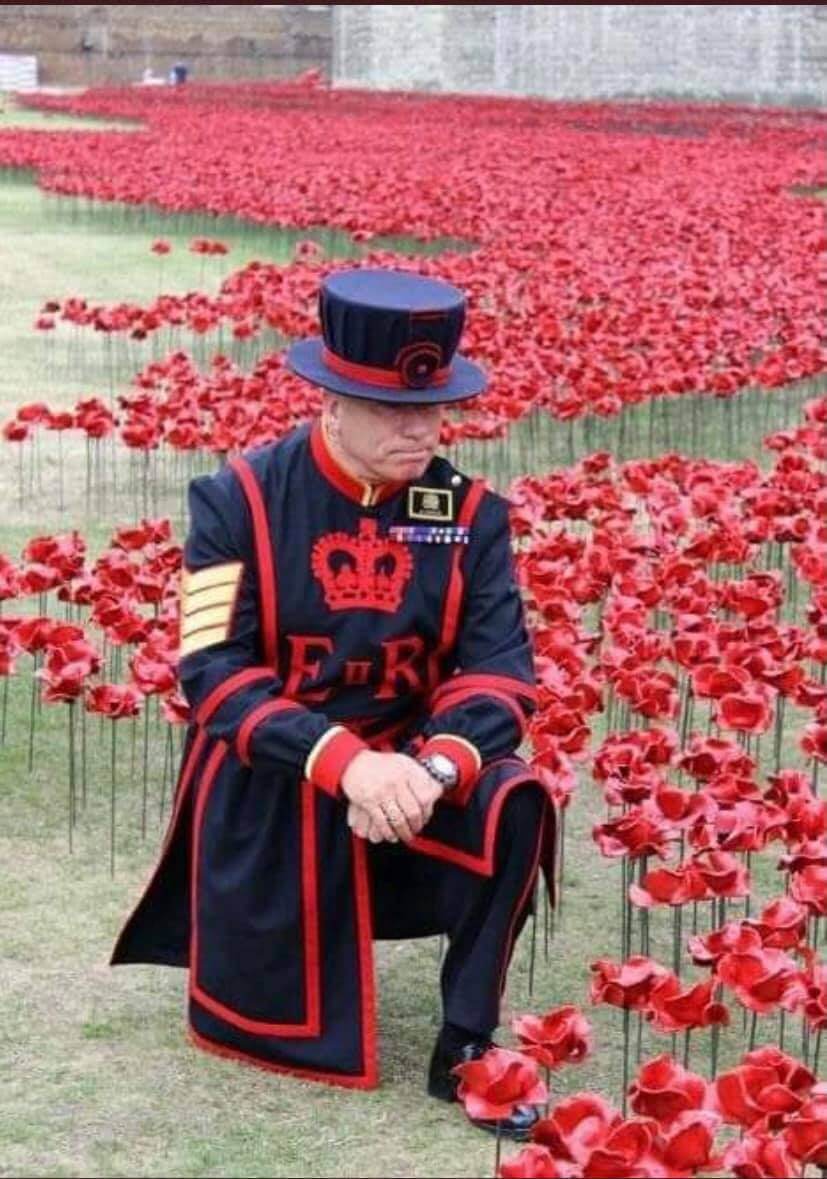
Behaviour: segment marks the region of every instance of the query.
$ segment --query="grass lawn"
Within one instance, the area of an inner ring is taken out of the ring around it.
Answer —
[[[467,1126],[460,1111],[424,1097],[424,1071],[438,1020],[436,939],[377,946],[383,1083],[379,1091],[360,1095],[292,1081],[203,1056],[184,1037],[184,977],[180,971],[133,967],[111,971],[106,964],[113,940],[155,859],[169,795],[161,743],[149,747],[146,811],[142,792],[142,723],[118,728],[115,874],[110,876],[109,845],[111,806],[110,730],[87,722],[86,797],[69,855],[67,835],[66,713],[44,705],[39,717],[31,772],[26,738],[32,699],[26,673],[11,686],[6,744],[0,748],[0,856],[2,860],[0,977],[5,1009],[0,1034],[0,1175],[349,1176],[468,1176],[491,1174],[494,1141]],[[158,216],[118,219],[108,210],[73,215],[70,207],[40,193],[28,178],[3,178],[0,185],[0,420],[25,400],[70,405],[77,396],[122,392],[135,354],[115,362],[90,332],[81,356],[67,338],[45,340],[31,329],[42,302],[76,293],[97,301],[146,300],[159,290],[213,289],[225,271],[253,258],[289,258],[297,235],[224,225],[218,234],[232,246],[227,259],[205,274],[185,244],[201,229]],[[619,956],[619,867],[600,858],[589,832],[603,814],[595,789],[585,780],[568,817],[564,905],[546,961],[540,920],[535,996],[528,997],[531,926],[523,934],[510,975],[504,1018],[525,1009],[587,1003],[588,963],[601,955]],[[44,450],[39,471],[20,502],[15,452],[2,443],[0,550],[16,557],[25,538],[42,532],[79,528],[96,551],[116,523],[128,523],[141,513],[125,488],[91,504],[84,501],[84,448],[68,446],[65,508],[58,508],[54,446]],[[620,1013],[602,1008],[592,1011],[598,1049],[591,1060],[555,1079],[555,1095],[590,1087],[618,1099],[621,1071]],[[546,466],[591,440],[551,428]],[[671,960],[671,926],[667,913],[652,917],[653,954]],[[722,1061],[740,1054],[743,1040],[740,1015],[722,1037]],[[760,862],[758,895],[777,894],[772,854]],[[780,394],[772,414],[790,419],[806,391]],[[160,235],[174,242],[162,275],[148,245]],[[670,1049],[670,1039],[644,1029],[643,1056]],[[694,1040],[691,1064],[705,1071],[707,1039]],[[521,462],[519,433],[504,461],[515,474]],[[777,1039],[777,1024],[759,1025],[759,1041]],[[763,423],[758,417],[747,438],[754,451]],[[474,449],[464,452],[470,469],[479,456]],[[793,719],[786,740],[793,750]]]

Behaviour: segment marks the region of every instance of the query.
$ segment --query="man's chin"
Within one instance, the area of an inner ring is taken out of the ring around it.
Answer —
[[[409,482],[421,478],[427,469],[431,461],[432,455],[429,454],[422,458],[398,462],[395,466],[393,475],[389,476],[389,480],[395,482]]]

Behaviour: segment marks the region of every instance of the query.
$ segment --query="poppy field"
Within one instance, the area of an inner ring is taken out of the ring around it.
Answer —
[[[0,969],[7,995],[0,1139],[13,1174],[478,1175],[583,1177],[816,1176],[827,1171],[827,487],[826,118],[820,113],[677,104],[574,104],[326,90],[313,75],[288,83],[109,89],[28,99],[18,126],[0,121],[0,338],[5,360],[0,379],[0,731],[4,941]],[[188,707],[177,685],[178,597],[187,480],[284,433],[316,414],[319,394],[283,367],[286,342],[315,332],[318,281],[339,265],[394,266],[454,281],[470,298],[462,350],[489,369],[490,389],[444,425],[443,450],[462,470],[485,476],[510,499],[516,560],[535,645],[540,701],[523,748],[558,803],[557,907],[540,891],[510,972],[498,1049],[463,1070],[461,1096],[473,1117],[501,1117],[526,1098],[546,1105],[546,1116],[523,1149],[491,1140],[424,1095],[424,1073],[437,1022],[438,939],[377,946],[383,1087],[361,1096],[276,1078],[196,1055],[184,1041],[181,977],[149,967],[109,972],[110,943],[153,863],[169,812]]]

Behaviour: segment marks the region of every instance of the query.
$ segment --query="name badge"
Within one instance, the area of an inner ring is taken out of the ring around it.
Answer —
[[[407,511],[410,518],[420,520],[450,522],[454,519],[453,490],[413,486],[408,489]]]

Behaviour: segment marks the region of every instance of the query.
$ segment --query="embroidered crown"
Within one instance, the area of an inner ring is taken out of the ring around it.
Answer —
[[[407,546],[377,536],[377,520],[362,518],[357,535],[340,532],[326,534],[317,541],[312,550],[311,567],[314,575],[323,587],[325,602],[332,611],[366,607],[394,613],[401,604],[413,567],[413,561]]]

